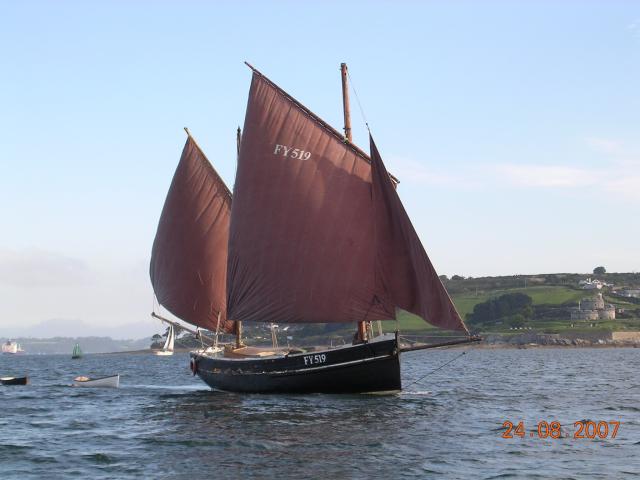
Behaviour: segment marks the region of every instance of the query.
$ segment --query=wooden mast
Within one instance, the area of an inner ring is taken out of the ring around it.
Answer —
[[[236,337],[235,344],[236,348],[240,348],[244,346],[242,340],[242,322],[236,319],[235,324],[235,329],[234,327]],[[237,159],[239,159],[241,143],[241,130],[238,125],[237,132]]]
[[[348,76],[346,63],[341,63],[340,67],[341,71],[342,88],[344,123],[345,142],[352,143],[352,135],[350,113],[349,95],[348,86]],[[365,321],[358,321],[357,340],[363,342],[367,340],[367,325]]]
[[[349,101],[348,80],[347,66],[346,63],[341,63],[341,69],[342,89],[343,101],[344,123],[344,127],[345,137],[348,142],[352,144],[352,138]]]

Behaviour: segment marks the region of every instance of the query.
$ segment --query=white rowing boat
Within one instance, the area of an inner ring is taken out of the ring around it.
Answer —
[[[98,387],[119,388],[119,374],[110,376],[97,378],[91,378],[84,376],[75,377],[73,385],[75,387]]]

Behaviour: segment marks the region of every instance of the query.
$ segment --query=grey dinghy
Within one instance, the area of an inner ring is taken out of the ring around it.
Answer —
[[[119,374],[110,376],[97,378],[91,378],[84,376],[80,376],[75,378],[72,386],[77,387],[94,387],[119,388],[119,382],[120,378]]]
[[[27,385],[28,383],[28,377],[24,376],[26,377],[4,377],[0,378],[0,384],[9,386],[12,385]]]

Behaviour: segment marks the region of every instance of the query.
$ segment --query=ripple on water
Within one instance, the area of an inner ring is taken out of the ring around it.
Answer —
[[[83,459],[92,463],[101,464],[111,464],[116,462],[116,459],[113,457],[103,453],[93,453],[91,454],[86,454],[82,455]]]

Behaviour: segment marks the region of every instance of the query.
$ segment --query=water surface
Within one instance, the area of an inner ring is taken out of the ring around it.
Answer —
[[[237,478],[244,475],[254,478],[474,478],[632,478],[640,474],[640,349],[530,349],[526,350],[473,350],[413,385],[409,384],[459,355],[461,350],[414,352],[402,355],[403,382],[407,387],[401,394],[388,396],[356,395],[241,395],[211,391],[189,372],[187,354],[164,357],[141,355],[89,355],[78,361],[65,356],[0,356],[0,375],[29,374],[32,384],[26,387],[0,387],[0,470],[3,479],[51,478]],[[623,422],[616,439],[573,439],[573,422],[585,419]],[[96,376],[121,373],[120,390],[70,388],[74,375],[85,374]],[[542,420],[562,422],[569,436],[558,439],[542,439],[529,436]],[[526,438],[502,439],[502,423],[525,421]]]

